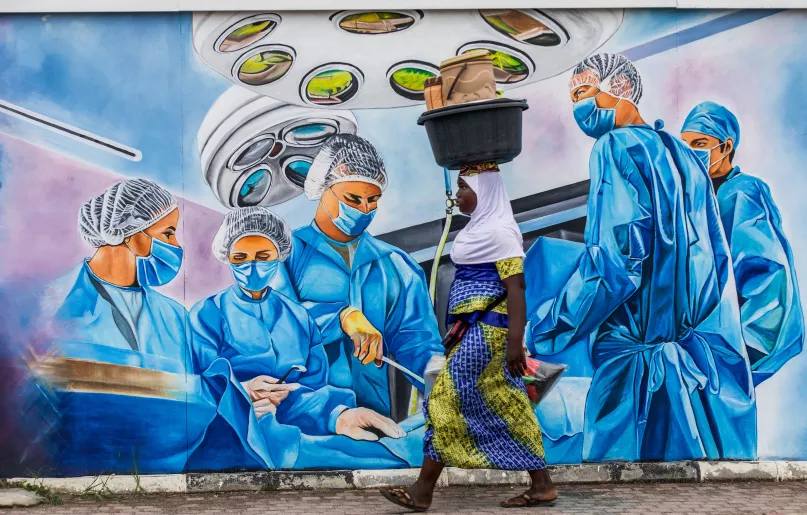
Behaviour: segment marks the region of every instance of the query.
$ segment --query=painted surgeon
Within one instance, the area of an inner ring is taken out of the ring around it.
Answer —
[[[395,438],[404,436],[403,430],[390,420],[366,408],[356,408],[355,394],[350,390],[327,385],[328,363],[318,329],[313,319],[301,305],[269,287],[270,282],[292,250],[291,232],[285,221],[264,207],[243,207],[227,213],[213,243],[213,252],[216,258],[231,267],[234,285],[197,303],[189,315],[193,332],[193,354],[196,367],[201,373],[222,359],[230,363],[233,374],[250,400],[262,433],[269,435],[264,445],[255,445],[249,450],[269,457],[254,464],[243,455],[243,461],[235,461],[236,451],[229,452],[207,467],[236,466],[264,466],[263,461],[282,467],[313,467],[317,462],[306,462],[292,450],[300,446],[301,434],[314,435],[342,434],[357,440],[377,441],[379,435]],[[220,420],[208,430],[207,438],[211,445],[199,451],[208,461],[222,446],[231,428]],[[230,406],[220,406],[219,412],[237,408]]]
[[[380,358],[388,356],[422,377],[430,361],[442,353],[441,341],[423,270],[404,252],[373,237],[366,231],[377,211],[378,204],[388,180],[383,161],[373,145],[357,135],[334,135],[326,141],[307,175],[305,191],[308,198],[319,202],[313,224],[293,231],[293,251],[284,264],[290,294],[300,300],[313,316],[321,332],[330,365],[330,383],[356,391],[358,406],[369,408],[386,417],[392,412],[388,366]]]
[[[734,114],[720,104],[705,102],[694,107],[684,122],[681,135],[682,139],[691,146],[708,171],[716,194],[721,218],[732,256],[744,338],[749,357],[755,386],[775,373],[790,359],[802,351],[804,339],[804,322],[795,267],[790,245],[782,229],[782,219],[767,184],[760,178],[744,173],[732,163],[740,141],[740,126]]]
[[[54,404],[58,406],[62,441],[58,442],[57,460],[61,471],[68,474],[98,473],[104,470],[127,470],[134,466],[142,472],[179,472],[184,468],[189,447],[193,447],[210,419],[205,411],[206,399],[189,398],[188,403],[201,402],[200,415],[192,420],[186,419],[186,393],[175,397],[172,389],[160,386],[155,378],[186,382],[188,333],[186,310],[178,303],[154,290],[177,277],[183,258],[183,250],[176,237],[180,214],[176,200],[171,193],[150,180],[134,179],[115,183],[98,196],[88,199],[79,210],[78,227],[82,238],[96,250],[65,276],[47,286],[43,303],[45,321],[38,346],[43,355],[72,361],[73,378],[83,387],[63,389]],[[85,383],[87,374],[101,376],[104,380]],[[148,395],[137,394],[136,387],[149,389]],[[156,430],[161,438],[148,438]],[[53,376],[58,386],[63,380]]]
[[[531,315],[528,345],[539,354],[554,354],[574,344],[588,344],[594,372],[585,407],[583,457],[585,461],[625,460],[752,459],[756,454],[756,420],[755,395],[742,336],[730,257],[709,177],[690,148],[664,131],[660,121],[653,128],[644,122],[637,107],[643,91],[638,70],[624,56],[604,54],[587,58],[574,69],[570,89],[575,120],[582,131],[595,140],[590,159],[590,188],[584,250],[573,257],[559,253],[547,253],[547,268],[556,260],[576,259],[576,265],[558,293],[539,305]]]
[[[174,196],[154,182],[142,178],[120,182],[110,187],[104,193],[85,202],[79,213],[79,230],[84,240],[96,249],[92,257],[85,260],[66,276],[50,284],[48,301],[56,308],[54,318],[71,331],[69,339],[87,344],[129,350],[170,359],[182,364],[185,347],[185,309],[179,304],[152,289],[166,284],[176,277],[182,264],[183,250],[176,238],[176,229],[179,224],[179,210]]]

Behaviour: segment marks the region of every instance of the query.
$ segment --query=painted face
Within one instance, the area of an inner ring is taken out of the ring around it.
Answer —
[[[179,209],[177,208],[170,213],[141,232],[131,236],[126,243],[135,255],[139,257],[146,257],[151,253],[152,239],[155,239],[174,247],[181,247],[176,237],[176,233],[179,222]]]
[[[731,153],[733,149],[733,142],[730,138],[724,143],[720,142],[717,138],[700,133],[694,132],[681,132],[681,139],[690,146],[709,172],[710,177],[716,177],[724,174],[720,172],[721,164]]]
[[[335,184],[324,193],[321,202],[333,222],[335,227],[344,234],[350,236],[357,236],[363,233],[372,221],[376,213],[378,202],[382,194],[379,186],[359,181],[352,181]]]
[[[183,258],[183,250],[176,238],[176,230],[179,220],[179,209],[174,209],[173,211],[144,230],[128,238],[124,242],[130,250],[136,256],[137,276],[138,283],[143,286],[163,286],[175,278],[179,271]]]
[[[259,292],[267,288],[269,284],[276,274],[279,266],[277,246],[266,237],[255,235],[242,237],[232,247],[228,257],[233,275],[237,284],[248,291]]]
[[[570,93],[570,97],[574,104],[586,98],[592,97],[596,97],[600,90],[596,87],[588,85],[583,85],[573,89]]]
[[[254,235],[250,235],[242,238],[235,242],[230,251],[228,258],[231,264],[239,264],[252,261],[276,261],[279,256],[278,250],[273,242],[264,236]]]
[[[457,204],[460,211],[464,214],[470,215],[476,208],[477,204],[477,195],[463,179],[459,177],[458,182],[458,190],[456,196]]]

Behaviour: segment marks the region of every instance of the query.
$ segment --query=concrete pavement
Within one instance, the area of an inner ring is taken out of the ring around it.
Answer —
[[[807,482],[764,482],[760,483],[714,483],[566,485],[561,488],[561,496],[553,507],[527,509],[530,513],[565,514],[683,514],[688,515],[711,514],[760,514],[775,515],[807,513]],[[64,504],[59,506],[45,505],[25,509],[3,510],[4,514],[22,514],[72,515],[79,514],[127,515],[188,514],[197,515],[228,514],[292,515],[299,514],[335,515],[376,515],[404,513],[402,509],[388,503],[374,490],[325,490],[321,491],[280,491],[207,493],[135,496],[114,496],[103,501],[86,497],[64,498]],[[497,507],[499,502],[520,492],[519,487],[450,488],[438,492],[430,514],[489,514],[514,512]]]

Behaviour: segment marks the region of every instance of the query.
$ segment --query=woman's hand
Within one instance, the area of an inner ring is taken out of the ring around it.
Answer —
[[[355,440],[374,441],[379,440],[379,436],[375,433],[380,433],[385,436],[393,438],[402,438],[406,433],[392,420],[366,408],[355,408],[346,410],[337,418],[336,427],[336,434],[347,436]],[[374,433],[367,429],[376,429]]]
[[[353,356],[360,360],[364,366],[374,361],[377,366],[381,366],[383,354],[383,345],[381,333],[370,323],[362,312],[352,308],[347,308],[340,316],[342,330],[352,339],[354,346]]]
[[[521,344],[514,345],[508,342],[506,356],[506,362],[508,369],[512,376],[520,378],[525,375],[527,365],[526,358],[526,354],[524,348]]]
[[[526,370],[526,353],[524,347],[524,339],[526,320],[526,307],[524,274],[519,273],[502,280],[507,292],[508,326],[508,340],[506,354],[506,365],[511,374],[515,377],[523,377]]]

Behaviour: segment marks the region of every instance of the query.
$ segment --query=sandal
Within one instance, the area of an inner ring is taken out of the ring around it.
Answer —
[[[504,508],[521,508],[541,506],[546,506],[550,507],[555,505],[555,499],[551,500],[544,500],[535,498],[529,495],[530,494],[526,492],[521,495],[510,499],[501,503],[500,506]],[[522,502],[515,502],[513,501],[524,501]]]
[[[424,512],[428,510],[429,506],[424,507],[422,506],[417,506],[414,500],[406,490],[402,488],[386,488],[380,490],[381,494],[389,501],[396,505],[416,512]]]

